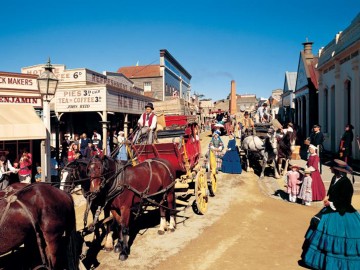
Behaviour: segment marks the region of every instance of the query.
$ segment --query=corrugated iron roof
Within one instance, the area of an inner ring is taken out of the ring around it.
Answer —
[[[119,68],[117,72],[123,74],[130,79],[133,78],[160,77],[160,65],[148,65],[144,66],[135,66],[123,67]]]

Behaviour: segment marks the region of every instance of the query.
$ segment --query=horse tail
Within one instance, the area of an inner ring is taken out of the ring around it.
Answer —
[[[69,239],[66,251],[67,267],[67,269],[72,270],[78,270],[79,268],[79,259],[83,240],[79,232],[76,231],[75,226],[71,231],[69,237]]]
[[[67,243],[66,252],[67,269],[70,270],[78,270],[79,268],[79,260],[82,246],[83,242],[83,238],[80,233],[76,231],[76,219],[74,205],[73,197],[69,194],[67,194],[71,200],[72,206],[69,210],[70,210],[68,223],[69,225],[65,234],[68,239]]]

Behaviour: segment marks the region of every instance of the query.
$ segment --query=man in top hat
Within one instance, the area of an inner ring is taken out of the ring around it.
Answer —
[[[134,138],[133,142],[136,144],[141,135],[146,134],[147,134],[147,144],[152,144],[153,142],[154,132],[156,128],[157,124],[157,117],[155,113],[153,112],[154,108],[152,103],[147,103],[145,106],[145,111],[140,117],[138,121],[138,123],[139,129]]]

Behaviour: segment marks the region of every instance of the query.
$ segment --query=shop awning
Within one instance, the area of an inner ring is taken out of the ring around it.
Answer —
[[[46,139],[46,129],[43,122],[36,113],[34,109],[31,105],[7,105],[0,104],[0,141],[19,140],[23,140]]]

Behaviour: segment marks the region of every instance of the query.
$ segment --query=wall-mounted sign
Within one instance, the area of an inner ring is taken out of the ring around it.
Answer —
[[[0,88],[13,89],[17,89],[33,91],[32,90],[38,91],[37,84],[37,80],[34,78],[26,78],[14,76],[4,76],[0,75]]]
[[[41,107],[42,105],[41,98],[39,97],[29,97],[11,96],[0,96],[0,102],[1,104],[5,103],[10,104],[27,104],[31,105],[35,107]]]
[[[59,89],[56,93],[54,100],[55,104],[55,111],[60,112],[71,112],[94,111],[101,111],[105,110],[106,106],[106,89],[96,88],[86,88],[82,89]]]

